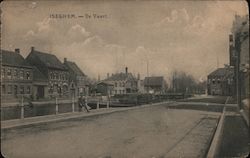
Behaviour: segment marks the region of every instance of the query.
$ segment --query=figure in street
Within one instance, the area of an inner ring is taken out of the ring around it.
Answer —
[[[89,111],[87,104],[86,99],[86,98],[87,97],[83,98],[83,95],[81,95],[78,101],[79,109],[79,111],[82,111],[83,106],[88,113]]]

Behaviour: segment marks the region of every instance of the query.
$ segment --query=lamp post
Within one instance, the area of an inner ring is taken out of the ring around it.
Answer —
[[[237,103],[241,111],[242,107],[241,106],[241,84],[240,69],[240,59],[241,45],[240,36],[240,32],[237,32],[235,38],[235,56],[234,56],[236,61],[235,70],[236,68],[235,74],[236,72],[235,76],[236,80],[236,91],[237,99]]]

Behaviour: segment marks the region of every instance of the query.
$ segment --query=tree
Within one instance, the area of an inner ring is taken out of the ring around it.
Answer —
[[[171,92],[182,93],[197,93],[203,91],[204,91],[205,86],[203,85],[207,85],[205,83],[196,81],[193,76],[182,71],[175,71],[177,70],[173,71],[171,78]]]

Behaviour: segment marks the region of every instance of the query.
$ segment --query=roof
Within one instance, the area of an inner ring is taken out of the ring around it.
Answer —
[[[40,59],[40,61],[44,63],[47,67],[52,68],[60,69],[65,70],[66,68],[55,55],[42,52],[35,50],[33,50],[30,55],[32,55],[32,54],[36,56]]]
[[[1,50],[2,58],[2,65],[14,66],[23,67],[27,67],[32,68],[30,64],[27,62],[25,60],[21,54],[13,51]]]
[[[34,66],[33,69],[33,80],[36,81],[48,81],[48,79],[39,71],[37,67]]]
[[[97,83],[97,85],[101,85],[101,84],[109,86],[115,86],[113,84],[103,81],[99,81],[101,82]]]
[[[217,69],[208,75],[210,77],[226,77],[233,76],[234,70],[233,68],[219,68]]]
[[[146,86],[162,86],[162,84],[164,81],[164,80],[163,76],[155,76],[153,77],[145,77],[144,84]]]
[[[75,62],[67,61],[66,62],[65,60],[64,65],[78,75],[86,76],[82,71],[77,65]]]
[[[133,73],[126,73],[128,74],[124,73],[117,73],[112,75],[108,78],[104,80],[107,81],[114,81],[129,80],[136,80],[136,78],[131,74]]]

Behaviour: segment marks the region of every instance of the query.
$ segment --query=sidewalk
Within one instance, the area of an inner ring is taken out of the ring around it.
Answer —
[[[30,117],[28,118],[11,120],[1,121],[1,129],[3,130],[14,128],[22,127],[27,126],[31,126],[37,124],[41,124],[45,123],[61,121],[71,119],[79,118],[84,117],[88,117],[98,115],[107,114],[115,112],[124,111],[132,109],[136,109],[140,108],[147,107],[155,105],[158,105],[166,103],[172,103],[170,102],[163,102],[159,103],[149,104],[138,106],[133,107],[107,108],[95,109],[90,111],[90,113],[88,113],[84,111],[82,112],[66,113],[54,115],[39,116],[35,117]]]
[[[246,157],[249,152],[250,143],[249,138],[249,129],[245,122],[244,123],[244,119],[242,116],[239,112],[237,108],[237,110],[233,110],[228,107],[226,107],[225,117],[223,127],[221,133],[220,143],[218,149],[218,153],[217,151],[216,157]]]

